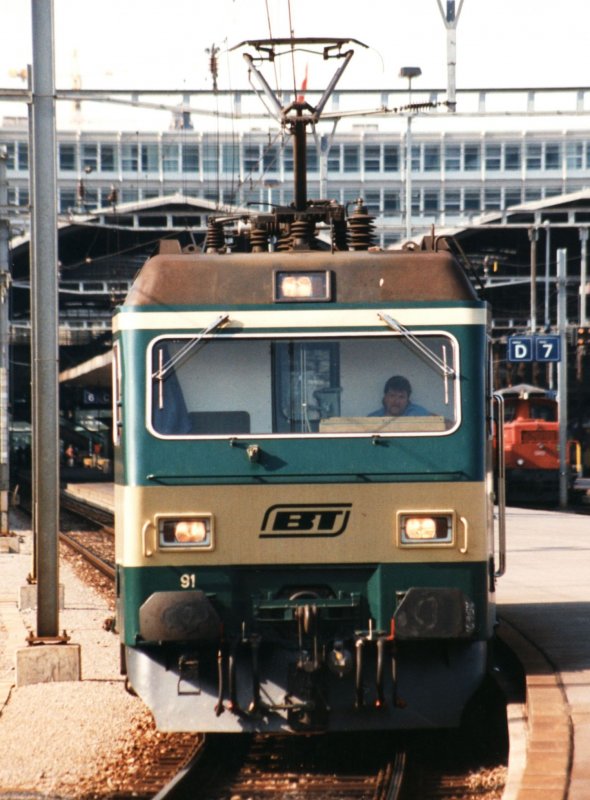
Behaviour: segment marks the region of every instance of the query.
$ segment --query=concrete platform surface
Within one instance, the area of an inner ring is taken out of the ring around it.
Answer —
[[[588,800],[590,796],[590,516],[554,511],[512,508],[507,511],[508,556],[506,574],[497,582],[498,614],[522,635],[521,649],[527,672],[527,711],[529,735],[527,766],[517,800]],[[533,769],[538,759],[545,768],[545,781],[539,781],[539,772]]]

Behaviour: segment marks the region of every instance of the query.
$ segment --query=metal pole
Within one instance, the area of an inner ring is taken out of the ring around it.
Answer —
[[[560,508],[566,508],[568,501],[567,433],[568,422],[567,399],[567,339],[566,335],[567,319],[566,296],[566,271],[567,249],[557,249],[557,321],[561,347],[561,359],[558,363],[557,368],[558,374],[557,387],[559,431],[559,452],[560,456],[559,477],[559,502]]]
[[[544,328],[548,331],[550,327],[549,302],[550,294],[550,260],[551,238],[551,230],[549,221],[545,221],[544,225],[546,234],[545,249],[545,269],[544,314]]]
[[[537,270],[537,252],[538,230],[535,228],[531,228],[528,233],[531,244],[530,257],[531,270],[530,293],[530,317],[531,333],[535,334],[537,327],[537,297],[536,292]]]
[[[33,446],[36,469],[33,485],[33,496],[36,502],[36,538],[38,549],[38,592],[37,635],[44,638],[57,637],[59,628],[58,580],[58,512],[59,464],[58,441],[58,355],[57,322],[58,285],[57,272],[56,156],[54,66],[53,43],[53,0],[32,0],[33,76],[32,98],[33,144],[32,156],[34,177],[33,215],[34,255],[33,342],[32,379],[36,389],[37,402],[33,406]]]
[[[405,235],[407,240],[411,239],[412,233],[412,132],[411,128],[412,120],[412,116],[411,111],[408,111],[407,118],[406,141],[406,164],[405,187]],[[411,102],[411,88],[410,90],[410,104]]]
[[[456,110],[456,64],[457,58],[456,35],[456,29],[464,0],[460,0],[458,9],[456,9],[456,0],[446,0],[446,12],[443,7],[442,0],[437,0],[439,8],[447,33],[447,94],[448,108],[451,112]]]
[[[0,148],[0,535],[7,535],[9,531],[8,508],[9,484],[9,414],[8,410],[9,390],[9,324],[8,293],[10,282],[9,259],[9,249],[10,227],[8,215],[8,184],[6,175],[7,161],[7,155],[6,148]]]
[[[588,326],[588,320],[586,308],[587,270],[587,259],[588,227],[583,227],[579,229],[579,235],[581,243],[580,287],[579,292],[579,326]]]

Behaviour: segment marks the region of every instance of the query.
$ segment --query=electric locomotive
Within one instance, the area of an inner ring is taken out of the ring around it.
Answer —
[[[559,499],[559,482],[560,466],[558,404],[548,390],[528,384],[517,384],[497,391],[504,399],[504,453],[506,477],[506,492],[508,501],[532,501],[556,504]],[[581,473],[581,448],[577,440],[568,440],[565,460],[568,472],[568,490],[572,493],[576,479]],[[498,447],[495,439],[494,446]]]
[[[183,252],[178,243],[166,241],[144,266],[114,319],[115,475],[118,626],[127,681],[153,711],[157,725],[167,731],[265,732],[403,729],[459,725],[462,712],[486,676],[495,621],[495,577],[501,569],[494,548],[491,400],[488,361],[489,313],[443,240],[432,237],[423,246],[384,251],[371,246],[372,220],[360,202],[350,214],[333,202],[307,200],[302,172],[297,170],[294,205],[249,215],[211,220],[204,250]],[[282,115],[301,165],[305,157],[305,125],[317,119],[317,110],[298,99]],[[394,411],[384,402],[391,377],[405,379],[406,409]],[[339,56],[345,40],[329,40]]]

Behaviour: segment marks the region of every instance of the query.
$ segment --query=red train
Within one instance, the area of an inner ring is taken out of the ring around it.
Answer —
[[[560,465],[559,440],[558,403],[547,390],[527,384],[520,384],[498,391],[504,400],[504,443],[507,501],[540,501],[544,503],[553,503],[559,500],[559,469]],[[581,473],[581,449],[578,442],[570,440],[567,445],[566,462],[568,466],[568,484],[571,491],[577,475]]]

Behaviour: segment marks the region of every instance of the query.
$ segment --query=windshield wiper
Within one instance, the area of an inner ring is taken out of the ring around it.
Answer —
[[[208,327],[203,330],[195,337],[191,339],[176,353],[164,364],[160,365],[152,374],[152,379],[163,381],[174,367],[178,365],[182,362],[193,352],[195,347],[202,341],[205,336],[211,333],[229,320],[229,314],[224,314],[215,319]]]
[[[456,373],[453,367],[449,365],[443,360],[416,336],[401,324],[390,316],[384,313],[378,312],[378,317],[382,320],[393,330],[403,335],[409,343],[438,368],[444,377],[456,377]]]

